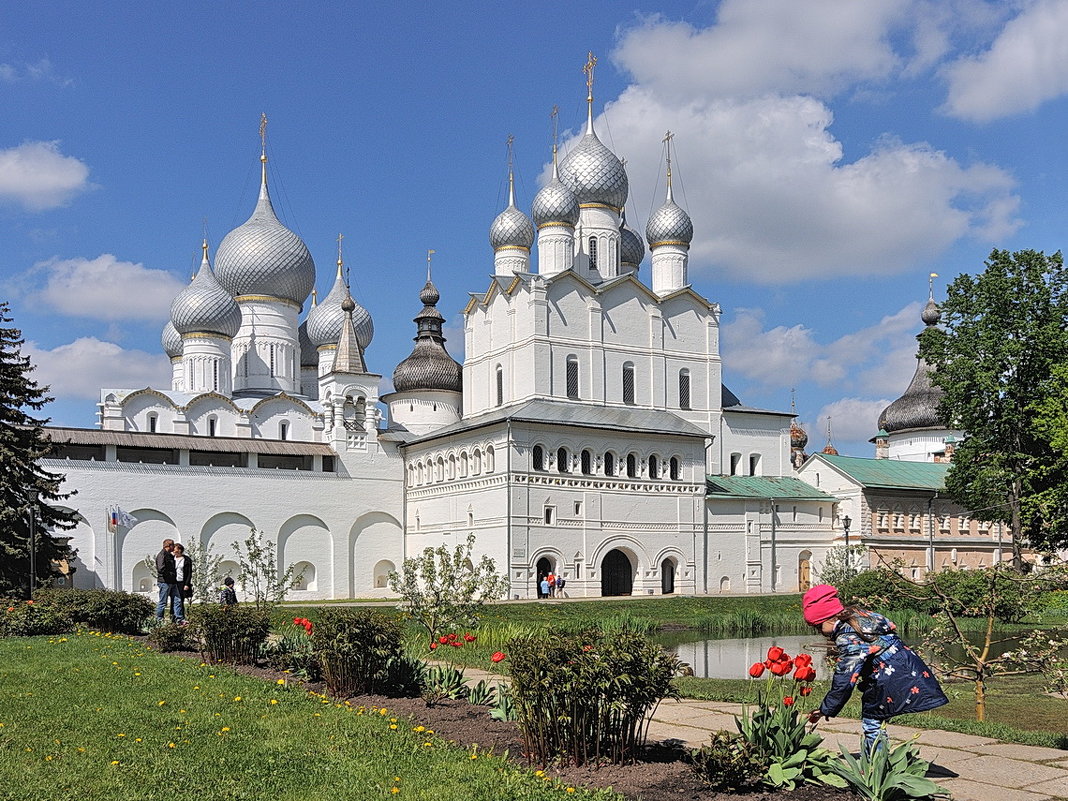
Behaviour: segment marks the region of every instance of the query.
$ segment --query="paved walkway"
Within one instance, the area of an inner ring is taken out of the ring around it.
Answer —
[[[899,725],[889,725],[888,732],[893,741],[903,741],[916,736],[921,755],[932,763],[930,777],[950,791],[955,801],[1068,801],[1068,751],[1008,743],[989,738],[931,729],[920,729]],[[709,733],[718,730],[737,731],[733,716],[741,710],[740,704],[684,699],[662,702],[653,717],[648,734],[650,741],[673,740],[693,749],[708,741]],[[860,723],[852,719],[821,720],[818,729],[825,738],[824,745],[834,751],[841,744],[855,754],[860,745]],[[503,677],[468,667],[464,673],[469,681],[499,681]]]

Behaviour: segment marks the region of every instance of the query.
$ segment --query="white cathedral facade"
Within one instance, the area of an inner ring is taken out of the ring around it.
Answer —
[[[271,203],[265,154],[259,199],[250,219],[226,235],[212,261],[206,244],[200,272],[175,299],[162,343],[174,366],[171,387],[101,390],[98,429],[47,429],[58,450],[44,465],[65,475],[80,524],[70,533],[77,555],[73,584],[145,591],[154,586],[144,560],[167,537],[204,546],[225,559],[222,571],[237,575],[230,545],[258,528],[276,544],[280,561],[304,572],[294,600],[386,596],[386,575],[427,546],[454,545],[474,534],[477,554],[488,554],[509,578],[511,597],[535,598],[540,577],[550,570],[567,578],[567,596],[796,591],[810,582],[812,568],[840,535],[835,497],[794,477],[790,456],[791,413],[747,408],[722,384],[718,306],[690,288],[687,275],[693,222],[673,198],[669,149],[666,199],[646,223],[645,242],[625,223],[628,182],[624,165],[596,136],[591,89],[585,134],[558,164],[554,147],[552,180],[535,195],[529,216],[518,208],[510,179],[509,205],[490,225],[494,275],[464,308],[465,358],[462,367],[446,351],[437,292],[428,270],[413,352],[392,371],[394,390],[379,398],[380,375],[370,371],[374,322],[346,287],[340,255],[334,288],[300,320],[315,282],[315,266],[304,242],[277,219]],[[116,506],[134,518],[132,526],[106,524]]]

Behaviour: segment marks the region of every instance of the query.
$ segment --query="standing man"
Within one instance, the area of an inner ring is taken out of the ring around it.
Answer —
[[[155,556],[155,570],[158,582],[159,596],[156,612],[156,619],[163,620],[164,610],[173,604],[176,606],[181,603],[177,582],[175,562],[173,554],[174,540],[168,538],[163,541],[161,551]]]

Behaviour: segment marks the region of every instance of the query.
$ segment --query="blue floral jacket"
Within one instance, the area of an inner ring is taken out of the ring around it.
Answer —
[[[833,636],[838,652],[838,659],[830,689],[820,704],[820,712],[827,717],[835,717],[847,702],[854,688],[862,690],[862,715],[866,718],[885,720],[900,714],[927,711],[949,702],[931,671],[916,653],[907,647],[897,635],[895,624],[883,616],[873,612],[867,612],[857,618],[863,632],[871,640],[863,638],[845,621],[837,623]]]

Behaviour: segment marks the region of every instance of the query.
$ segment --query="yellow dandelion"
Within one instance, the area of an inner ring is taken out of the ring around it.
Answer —
[[[313,713],[313,716],[317,717],[321,717],[320,713]]]
[[[198,685],[196,685],[192,688],[195,690],[199,690],[200,688],[200,686]]]
[[[435,732],[431,729],[427,729],[426,732],[429,735],[431,735]]]
[[[387,709],[383,707],[379,710],[379,714],[382,716],[386,715],[388,711]]]
[[[160,706],[162,706],[166,704],[166,701],[164,700],[160,700],[157,705]]]
[[[414,727],[413,730],[415,732],[421,732],[425,731],[425,727],[421,725]]]
[[[398,787],[395,786],[391,788],[391,794],[398,794],[400,791]]]
[[[114,766],[117,765],[118,765],[121,763],[117,760],[113,760],[110,764]]]
[[[537,770],[534,775],[538,777],[541,777],[545,775],[545,772],[542,770]]]
[[[85,753],[86,749],[84,747],[80,747],[76,750],[80,753]]]
[[[169,742],[167,747],[173,749],[176,748],[176,744],[173,742]]]
[[[51,761],[53,760],[53,756],[51,755],[49,755],[45,757],[45,761]]]
[[[570,786],[566,788],[566,792],[570,793],[574,793],[575,792],[575,788]]]
[[[142,738],[136,738],[134,741],[139,743],[144,741],[143,740]]]
[[[119,733],[116,735],[118,738],[122,738],[126,737],[126,734],[124,733]]]
[[[136,676],[140,676],[142,675],[141,672],[135,672],[134,675]]]
[[[230,727],[226,726],[222,727],[221,731],[226,732],[227,732],[231,730]]]
[[[278,700],[276,699],[271,699],[270,702],[271,705],[275,705],[278,704]]]
[[[389,728],[392,730],[396,730],[398,728],[396,724],[390,724]]]
[[[475,760],[479,757],[476,756],[478,755],[473,753],[469,756],[470,760]]]
[[[232,699],[236,702],[240,702],[242,699],[242,697],[240,696],[236,696]]]
[[[276,682],[276,684],[281,685],[285,685],[285,679],[279,678]]]
[[[185,714],[186,712],[186,710],[184,709],[180,709],[179,712],[181,714]]]
[[[391,723],[397,723],[398,721],[398,719],[394,717],[390,718],[390,720]]]

